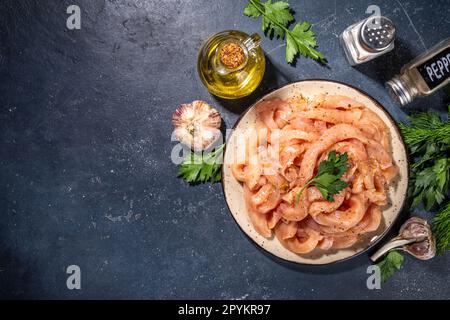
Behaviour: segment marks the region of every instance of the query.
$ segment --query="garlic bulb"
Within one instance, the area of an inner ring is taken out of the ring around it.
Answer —
[[[380,258],[389,251],[395,249],[404,251],[421,260],[427,260],[432,258],[435,256],[436,250],[435,240],[430,227],[425,220],[417,217],[412,217],[403,224],[400,229],[399,235],[387,243],[378,250],[370,257],[372,261],[376,262]]]
[[[189,147],[196,152],[204,150],[211,146],[220,136],[220,132],[221,118],[219,112],[204,101],[196,100],[188,104],[182,104],[174,113],[172,119],[172,123],[174,127],[174,133],[177,140]]]

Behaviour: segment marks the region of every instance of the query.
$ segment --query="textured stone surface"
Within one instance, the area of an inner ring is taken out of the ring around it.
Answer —
[[[60,1],[2,0],[0,7],[0,297],[41,298],[309,298],[450,298],[448,254],[425,263],[407,257],[403,268],[380,290],[369,291],[366,287],[368,256],[364,255],[348,262],[326,267],[307,267],[285,263],[260,250],[240,231],[226,208],[220,184],[191,186],[176,178],[176,166],[171,163],[171,114],[180,103],[203,99],[218,107],[228,128],[233,125],[240,112],[266,92],[290,81],[312,78],[336,79],[361,88],[383,103],[398,121],[406,116],[391,102],[382,83],[400,70],[403,64],[447,36],[450,25],[447,1],[379,1],[383,14],[393,19],[398,29],[397,48],[391,53],[357,68],[351,68],[344,59],[337,38],[342,29],[366,16],[365,9],[374,1],[291,1],[297,17],[311,21],[322,51],[328,59],[329,67],[322,67],[313,61],[301,57],[294,68],[285,63],[283,41],[264,38],[262,44],[267,55],[267,71],[263,84],[251,97],[235,102],[220,101],[208,94],[196,75],[197,52],[203,40],[213,33],[230,28],[251,32],[259,31],[260,21],[241,16],[245,1],[212,1],[96,0]],[[82,291],[69,291],[66,287],[65,267],[78,264],[82,271]],[[66,9],[69,4],[79,4],[82,10],[82,30],[66,30]],[[440,92],[429,98],[418,100],[406,109],[431,108],[444,111],[444,94]]]

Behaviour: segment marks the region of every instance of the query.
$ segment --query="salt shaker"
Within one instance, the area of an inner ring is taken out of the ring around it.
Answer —
[[[395,32],[395,26],[391,20],[383,16],[373,16],[350,26],[344,30],[340,37],[340,41],[348,61],[350,65],[354,66],[371,60],[381,55],[390,51],[394,48]]]

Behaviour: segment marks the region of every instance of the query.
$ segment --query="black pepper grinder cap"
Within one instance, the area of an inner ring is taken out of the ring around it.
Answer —
[[[360,32],[360,41],[363,46],[369,51],[374,52],[378,52],[382,51],[388,47],[395,39],[395,35],[396,31],[395,26],[391,20],[383,16],[378,17],[370,17],[362,24]]]

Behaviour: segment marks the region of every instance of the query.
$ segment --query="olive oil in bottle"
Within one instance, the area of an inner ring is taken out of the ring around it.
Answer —
[[[425,96],[433,93],[446,85],[450,82],[450,37],[436,45],[427,52],[416,58],[402,68],[399,75],[395,76],[385,84],[392,97],[402,105],[406,105],[418,96]]]
[[[265,59],[263,51],[260,46],[260,37],[257,33],[250,36],[243,32],[235,30],[227,30],[214,35],[207,40],[200,51],[198,59],[198,72],[201,80],[210,93],[222,98],[231,99],[241,98],[248,95],[254,91],[260,83],[263,77],[265,69]]]

